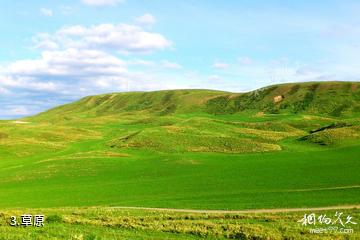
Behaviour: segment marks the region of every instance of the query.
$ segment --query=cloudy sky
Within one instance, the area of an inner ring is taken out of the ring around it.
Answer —
[[[61,104],[73,101],[87,95],[120,91],[134,91],[187,88],[206,88],[241,92],[276,83],[301,81],[344,80],[359,81],[360,74],[360,1],[334,0],[319,1],[307,0],[302,1],[248,0],[183,0],[179,1],[149,0],[28,0],[3,0],[0,6],[0,119],[16,118],[33,114]]]

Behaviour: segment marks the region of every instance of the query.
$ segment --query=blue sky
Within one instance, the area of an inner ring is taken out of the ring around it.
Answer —
[[[358,81],[360,77],[360,2],[343,0],[335,1],[284,1],[216,0],[212,1],[186,0],[179,1],[141,0],[74,0],[50,1],[34,0],[30,1],[4,0],[0,9],[0,119],[10,119],[34,114],[58,105],[76,100],[84,96],[117,91],[142,91],[187,88],[203,88],[224,90],[236,92],[247,91],[272,84],[287,82],[338,80]]]

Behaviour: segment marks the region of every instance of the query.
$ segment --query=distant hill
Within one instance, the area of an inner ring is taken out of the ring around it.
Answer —
[[[210,90],[171,90],[147,92],[130,92],[105,94],[86,97],[76,102],[58,107],[43,113],[35,117],[35,119],[50,119],[62,117],[92,117],[112,115],[127,112],[136,112],[140,111],[160,115],[167,115],[177,113],[182,113],[201,112],[218,115],[223,114],[232,114],[248,110],[274,114],[283,113],[304,113],[326,115],[336,117],[360,113],[360,82],[308,82],[306,83],[293,83],[269,86],[253,91],[245,93],[234,93]]]
[[[220,91],[206,90],[167,90],[163,91],[143,92],[134,92],[112,93],[86,97],[78,101],[55,108],[41,114],[35,117],[37,119],[49,119],[60,116],[67,117],[75,116],[88,117],[96,117],[117,114],[127,112],[138,112],[138,111],[157,114],[160,115],[166,115],[174,113],[181,113],[203,111],[208,100],[221,96],[228,95],[228,93]]]

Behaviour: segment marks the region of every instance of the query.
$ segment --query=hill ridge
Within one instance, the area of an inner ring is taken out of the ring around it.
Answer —
[[[42,113],[33,117],[35,119],[53,118],[55,114],[65,117],[94,117],[112,115],[127,112],[147,111],[154,114],[161,115],[167,115],[177,113],[183,113],[200,112],[217,115],[222,114],[233,114],[244,111],[253,111],[262,112],[270,114],[289,113],[295,114],[300,113],[304,113],[319,114],[337,117],[360,113],[360,82],[344,82],[337,81],[333,82],[319,82],[287,83],[267,86],[253,91],[241,93],[235,93],[217,90],[197,89],[185,89],[136,92],[130,92],[112,93],[89,96],[83,98],[78,101],[60,106]]]

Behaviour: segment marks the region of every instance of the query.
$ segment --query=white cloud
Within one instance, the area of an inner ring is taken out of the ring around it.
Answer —
[[[208,80],[213,81],[222,81],[222,79],[217,75],[212,75],[208,77]]]
[[[18,106],[15,105],[11,106],[6,106],[5,109],[1,110],[0,111],[0,115],[5,116],[24,116],[30,114],[30,111],[24,106]]]
[[[152,61],[150,61],[139,59],[135,59],[137,60],[132,60],[127,62],[128,65],[133,65],[142,66],[151,67],[156,66],[156,63]]]
[[[22,106],[18,106],[16,107],[12,107],[14,108],[10,109],[9,114],[12,115],[25,115],[29,114],[29,110],[26,107]]]
[[[34,37],[33,36],[34,47],[38,49],[53,50],[58,49],[59,47],[59,46],[56,42],[51,39],[51,35],[46,33],[41,33]]]
[[[119,3],[125,2],[122,0],[82,0],[83,3],[90,6],[113,6]]]
[[[215,62],[212,67],[216,69],[227,69],[229,66],[229,64],[222,62]]]
[[[65,74],[80,75],[86,73],[98,72],[100,70],[109,73],[115,73],[124,72],[124,62],[116,57],[101,51],[89,50],[68,49],[64,51],[46,51],[42,53],[42,58],[39,60],[21,61],[13,63],[9,68],[18,73],[46,73],[50,75],[61,75]]]
[[[54,34],[50,35],[45,33],[39,34],[34,40],[36,46],[44,49],[48,46],[52,49],[57,46],[64,48],[98,49],[116,51],[124,53],[147,53],[168,48],[172,46],[172,42],[167,39],[162,35],[158,33],[147,31],[138,26],[123,24],[114,25],[112,24],[102,24],[100,25],[96,25],[89,27],[79,25],[63,27]]]
[[[33,94],[51,94],[52,98],[65,97],[73,96],[77,97],[105,92],[124,91],[131,90],[133,91],[154,90],[186,87],[182,84],[174,82],[169,82],[168,78],[178,82],[176,74],[171,75],[172,71],[168,72],[163,70],[165,68],[178,69],[182,68],[179,64],[165,60],[158,63],[139,59],[126,62],[118,57],[102,51],[77,49],[67,49],[56,51],[44,51],[38,59],[16,61],[0,69],[0,89],[4,88],[14,89],[17,93],[23,91]],[[138,65],[151,67],[150,69],[142,68],[140,72],[134,71],[130,71],[126,68],[131,65]],[[155,72],[153,68],[157,69]]]
[[[360,33],[360,25],[358,24],[341,24],[337,23],[332,25],[326,27],[326,28],[321,31],[321,35],[323,35],[325,37],[330,38],[328,37],[335,39],[333,38],[341,39],[352,38],[356,39],[359,37]]]
[[[4,73],[0,73],[0,77],[1,80],[0,85],[1,85],[7,88],[16,89],[24,89],[34,91],[44,91],[49,92],[58,90],[58,86],[54,82],[48,81],[42,81],[33,77],[28,76],[10,75],[1,76]]]
[[[81,85],[85,85],[94,82],[94,78],[111,79],[118,78],[126,76],[128,72],[125,66],[125,62],[116,57],[101,51],[91,50],[68,49],[63,51],[44,51],[39,59],[16,61],[5,67],[0,72],[0,87],[8,87],[20,89],[27,89],[33,91],[38,91],[57,92],[64,89],[68,89],[71,85],[77,82]]]
[[[175,82],[167,83],[168,79],[175,79],[174,75],[169,77],[170,72],[166,72],[163,68],[180,69],[181,65],[168,61],[155,62],[141,59],[125,61],[119,58],[118,53],[148,53],[168,48],[173,44],[159,33],[145,30],[139,26],[123,24],[102,24],[88,27],[79,25],[63,27],[54,33],[41,33],[33,38],[35,48],[41,51],[39,58],[19,60],[5,65],[0,65],[0,94],[11,92],[21,97],[28,95],[37,96],[42,99],[50,95],[53,102],[64,103],[64,99],[72,100],[83,96],[108,92],[134,90],[150,90],[172,88],[178,86]],[[40,107],[31,111],[31,113],[56,105],[37,102],[35,105]],[[26,111],[9,111],[8,116],[20,115]],[[130,66],[142,66],[129,71]],[[143,69],[143,66],[151,67]],[[0,115],[5,116],[5,112]]]
[[[7,88],[1,87],[0,88],[0,94],[9,94],[10,92]]]
[[[243,65],[249,65],[253,63],[252,59],[248,57],[239,57],[238,60],[239,63]]]
[[[179,64],[174,62],[166,61],[168,60],[163,60],[161,64],[162,66],[162,67],[170,69],[182,69],[182,66]]]
[[[60,9],[61,14],[66,15],[72,14],[73,12],[73,8],[69,6],[61,6]]]
[[[131,60],[127,61],[127,65],[132,66],[136,66],[147,67],[158,70],[162,70],[166,69],[177,70],[183,69],[183,68],[179,63],[173,62],[167,60],[163,60],[159,62],[153,61],[144,60],[140,59],[134,59],[136,60]]]
[[[50,9],[45,8],[41,8],[40,11],[43,15],[49,17],[53,16],[53,11]]]
[[[156,18],[152,15],[148,13],[147,13],[143,15],[139,17],[138,17],[135,19],[136,23],[140,24],[138,25],[147,26],[151,26],[155,24],[156,22]]]

